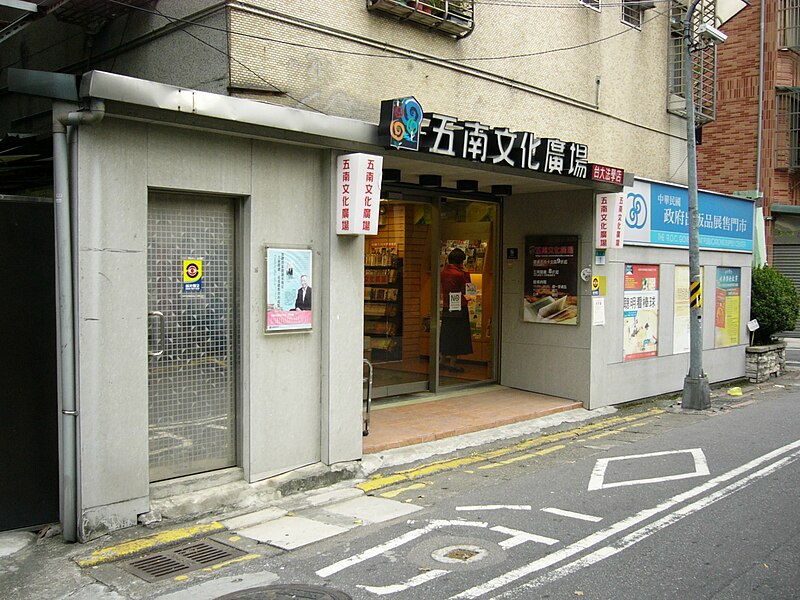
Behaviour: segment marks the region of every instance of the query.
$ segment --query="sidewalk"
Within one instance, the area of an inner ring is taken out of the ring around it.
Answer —
[[[239,588],[266,585],[279,579],[265,567],[269,556],[334,536],[354,528],[410,515],[420,509],[415,504],[369,495],[376,485],[409,479],[408,470],[447,469],[449,464],[460,464],[465,460],[481,460],[480,453],[514,451],[514,440],[522,439],[526,445],[554,435],[571,435],[572,428],[586,428],[605,420],[644,418],[649,411],[680,411],[676,395],[656,398],[619,410],[612,408],[589,411],[578,409],[491,429],[366,455],[360,464],[359,478],[310,492],[291,495],[268,504],[200,520],[176,527],[176,523],[161,522],[154,527],[141,526],[111,534],[87,544],[65,544],[60,536],[46,534],[39,540],[33,532],[0,534],[0,588],[8,600],[49,599],[63,598],[113,600],[161,597],[171,600],[211,600],[231,590],[233,578],[224,566],[234,565]],[[120,569],[120,561],[147,553],[169,550],[190,540],[218,543],[237,552],[223,564],[150,584]],[[729,395],[730,386],[712,388],[712,407],[708,414],[718,414],[768,397],[771,390],[799,384],[800,370],[792,370],[784,375],[761,384],[740,383],[742,395]]]

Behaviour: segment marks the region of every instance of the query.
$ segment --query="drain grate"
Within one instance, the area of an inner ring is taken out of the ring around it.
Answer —
[[[230,559],[245,555],[243,551],[209,539],[204,539],[171,549],[150,554],[133,559],[120,564],[124,570],[149,582],[155,582],[178,575],[197,570],[204,567],[214,565]]]

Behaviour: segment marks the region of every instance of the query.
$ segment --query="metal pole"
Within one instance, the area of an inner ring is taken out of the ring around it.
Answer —
[[[693,0],[684,17],[684,78],[686,102],[687,137],[687,168],[689,215],[689,255],[690,291],[701,285],[699,250],[699,221],[697,179],[693,68],[691,52],[693,44],[692,35],[692,20],[694,12],[700,0]],[[682,408],[687,409],[704,410],[710,408],[710,390],[707,377],[703,371],[702,362],[703,337],[702,332],[702,293],[697,301],[690,295],[690,358],[689,371],[684,381]]]

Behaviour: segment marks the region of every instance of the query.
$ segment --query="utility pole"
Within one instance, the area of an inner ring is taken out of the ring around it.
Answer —
[[[689,371],[684,381],[682,408],[687,409],[704,410],[710,408],[710,390],[707,375],[703,372],[702,359],[703,342],[702,329],[702,296],[699,253],[699,223],[696,152],[693,67],[691,54],[693,45],[692,17],[700,0],[693,0],[684,17],[684,78],[686,102],[687,140],[687,167],[689,218],[689,264],[690,286],[690,358]]]

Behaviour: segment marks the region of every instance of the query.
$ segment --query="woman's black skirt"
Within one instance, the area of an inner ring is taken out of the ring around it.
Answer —
[[[440,353],[447,356],[454,356],[471,354],[473,352],[468,310],[464,309],[458,311],[447,311],[443,314],[442,319],[440,339]]]

